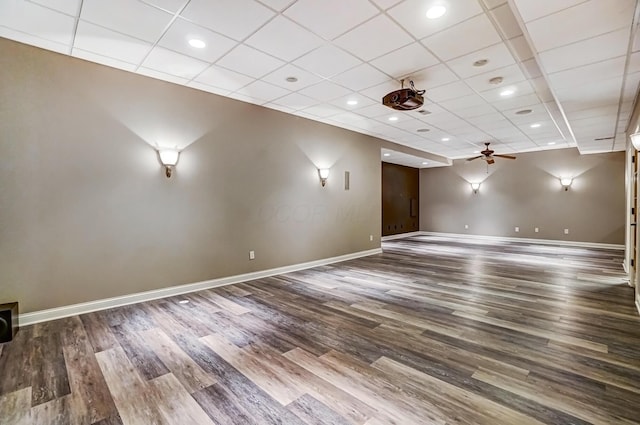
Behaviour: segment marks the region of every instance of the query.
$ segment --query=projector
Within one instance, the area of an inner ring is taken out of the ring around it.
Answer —
[[[411,110],[416,109],[422,106],[424,102],[424,98],[411,88],[405,88],[391,92],[384,96],[382,100],[383,105],[396,110]]]
[[[382,101],[383,105],[396,110],[413,110],[422,106],[424,102],[423,94],[425,93],[425,90],[416,90],[413,81],[410,81],[410,88],[404,88],[404,78],[401,82],[401,89],[389,93],[383,97]]]

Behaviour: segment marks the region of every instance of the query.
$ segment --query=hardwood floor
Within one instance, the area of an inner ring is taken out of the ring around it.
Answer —
[[[383,243],[384,254],[216,289],[82,315],[22,328],[13,342],[0,347],[0,424],[101,424],[216,424],[337,424],[491,424],[640,424],[640,322],[633,304],[633,290],[623,281],[622,251],[498,242],[492,243],[420,236]]]

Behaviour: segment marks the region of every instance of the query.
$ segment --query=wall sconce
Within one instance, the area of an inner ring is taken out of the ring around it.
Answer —
[[[167,178],[171,177],[173,169],[177,163],[179,158],[179,151],[172,149],[164,149],[158,151],[159,157],[161,162],[165,167],[165,174]]]
[[[318,173],[320,178],[321,184],[324,187],[326,183],[326,181],[329,175],[329,169],[325,168],[321,169],[318,169]]]
[[[473,191],[474,194],[477,194],[480,186],[480,183],[471,183],[471,187]]]
[[[630,135],[631,141],[633,145],[636,150],[640,150],[640,132],[635,133]]]
[[[572,183],[572,178],[562,178],[561,177],[560,182],[566,192],[571,185]]]

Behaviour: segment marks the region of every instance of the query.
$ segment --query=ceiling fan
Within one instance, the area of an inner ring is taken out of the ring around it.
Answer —
[[[481,151],[481,155],[474,157],[466,159],[466,161],[470,161],[481,158],[487,162],[487,164],[491,164],[495,163],[494,158],[515,159],[517,158],[511,155],[507,155],[495,154],[494,156],[494,150],[489,149],[490,142],[485,142],[485,150]]]

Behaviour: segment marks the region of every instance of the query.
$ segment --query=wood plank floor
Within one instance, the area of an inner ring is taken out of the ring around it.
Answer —
[[[640,424],[640,322],[633,304],[633,290],[623,281],[622,251],[496,242],[467,241],[421,236],[383,243],[384,254],[216,289],[82,315],[22,328],[13,342],[0,347],[0,424],[58,425],[209,424],[337,424],[488,424],[599,424]]]

